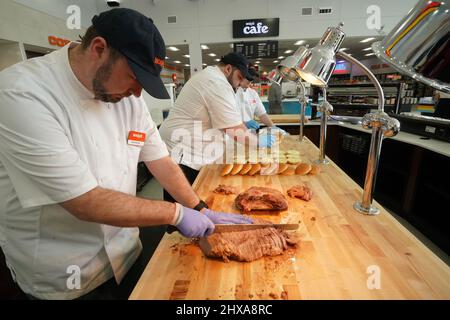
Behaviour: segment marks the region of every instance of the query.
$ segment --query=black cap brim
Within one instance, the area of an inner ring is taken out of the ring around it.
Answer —
[[[241,71],[243,78],[244,76],[247,80],[252,81],[253,81],[253,76],[249,73],[248,68],[241,66],[237,66],[237,68]]]
[[[153,97],[159,99],[170,99],[170,97],[165,86],[160,77],[155,75],[148,71],[143,68],[129,59],[127,59],[129,64],[135,75],[137,80],[141,85],[145,91]]]

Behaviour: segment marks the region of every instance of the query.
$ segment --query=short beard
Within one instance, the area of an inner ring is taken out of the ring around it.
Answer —
[[[115,60],[109,57],[108,61],[103,64],[97,71],[92,82],[93,89],[95,97],[95,99],[110,103],[115,103],[119,102],[122,98],[115,98],[108,94],[106,89],[104,85],[109,79],[111,75],[113,66]]]
[[[232,78],[234,74],[234,72],[238,69],[233,68],[233,69],[230,75],[226,77],[227,79],[227,80],[232,87],[235,93],[237,92],[237,87],[234,87],[232,82]]]

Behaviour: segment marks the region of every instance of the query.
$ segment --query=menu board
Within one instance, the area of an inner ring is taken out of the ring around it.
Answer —
[[[241,53],[250,59],[261,58],[278,58],[278,41],[260,41],[258,42],[244,42],[234,43],[234,52],[238,52]]]

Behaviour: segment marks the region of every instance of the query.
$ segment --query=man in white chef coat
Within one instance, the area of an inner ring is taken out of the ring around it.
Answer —
[[[233,52],[222,57],[218,65],[210,66],[195,74],[184,86],[169,114],[160,127],[161,137],[168,147],[174,160],[179,163],[189,182],[193,183],[201,168],[206,165],[223,161],[226,139],[233,139],[244,145],[258,146],[262,148],[271,147],[275,140],[274,135],[262,135],[258,136],[249,132],[242,119],[241,113],[236,107],[236,91],[247,78],[252,79],[248,69],[249,62],[242,54]],[[165,199],[171,200],[170,195],[165,192]]]
[[[20,63],[0,72],[0,244],[13,278],[19,286],[30,298],[45,299],[71,299],[88,296],[111,281],[119,284],[142,250],[137,226],[174,225],[185,237],[198,237],[212,234],[215,223],[251,223],[250,219],[243,216],[210,211],[192,189],[177,164],[171,159],[141,96],[142,88],[156,98],[167,98],[167,93],[159,76],[164,62],[166,45],[152,20],[133,10],[120,8],[108,11],[92,18],[93,26],[89,28],[81,43],[71,43],[62,49],[45,56]],[[138,161],[144,161],[153,175],[175,199],[177,203],[147,200],[135,197]]]
[[[262,102],[260,98],[258,93],[251,87],[253,79],[257,78],[259,76],[257,71],[254,68],[250,67],[249,72],[252,78],[244,80],[241,86],[237,89],[236,94],[236,101],[238,109],[241,113],[242,118],[247,128],[256,130],[260,128],[260,124],[256,121],[255,122],[255,117],[258,117],[262,123],[269,127],[273,127],[274,125],[270,118],[269,118]]]

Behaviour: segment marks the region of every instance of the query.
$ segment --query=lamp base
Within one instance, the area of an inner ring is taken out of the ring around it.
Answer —
[[[371,206],[369,208],[365,208],[363,207],[361,202],[356,202],[353,207],[354,207],[354,209],[360,213],[367,215],[377,215],[381,212],[380,211],[378,208]]]
[[[330,163],[330,161],[328,159],[324,158],[323,160],[319,159],[313,161],[313,163],[321,165],[324,164],[326,165]]]

